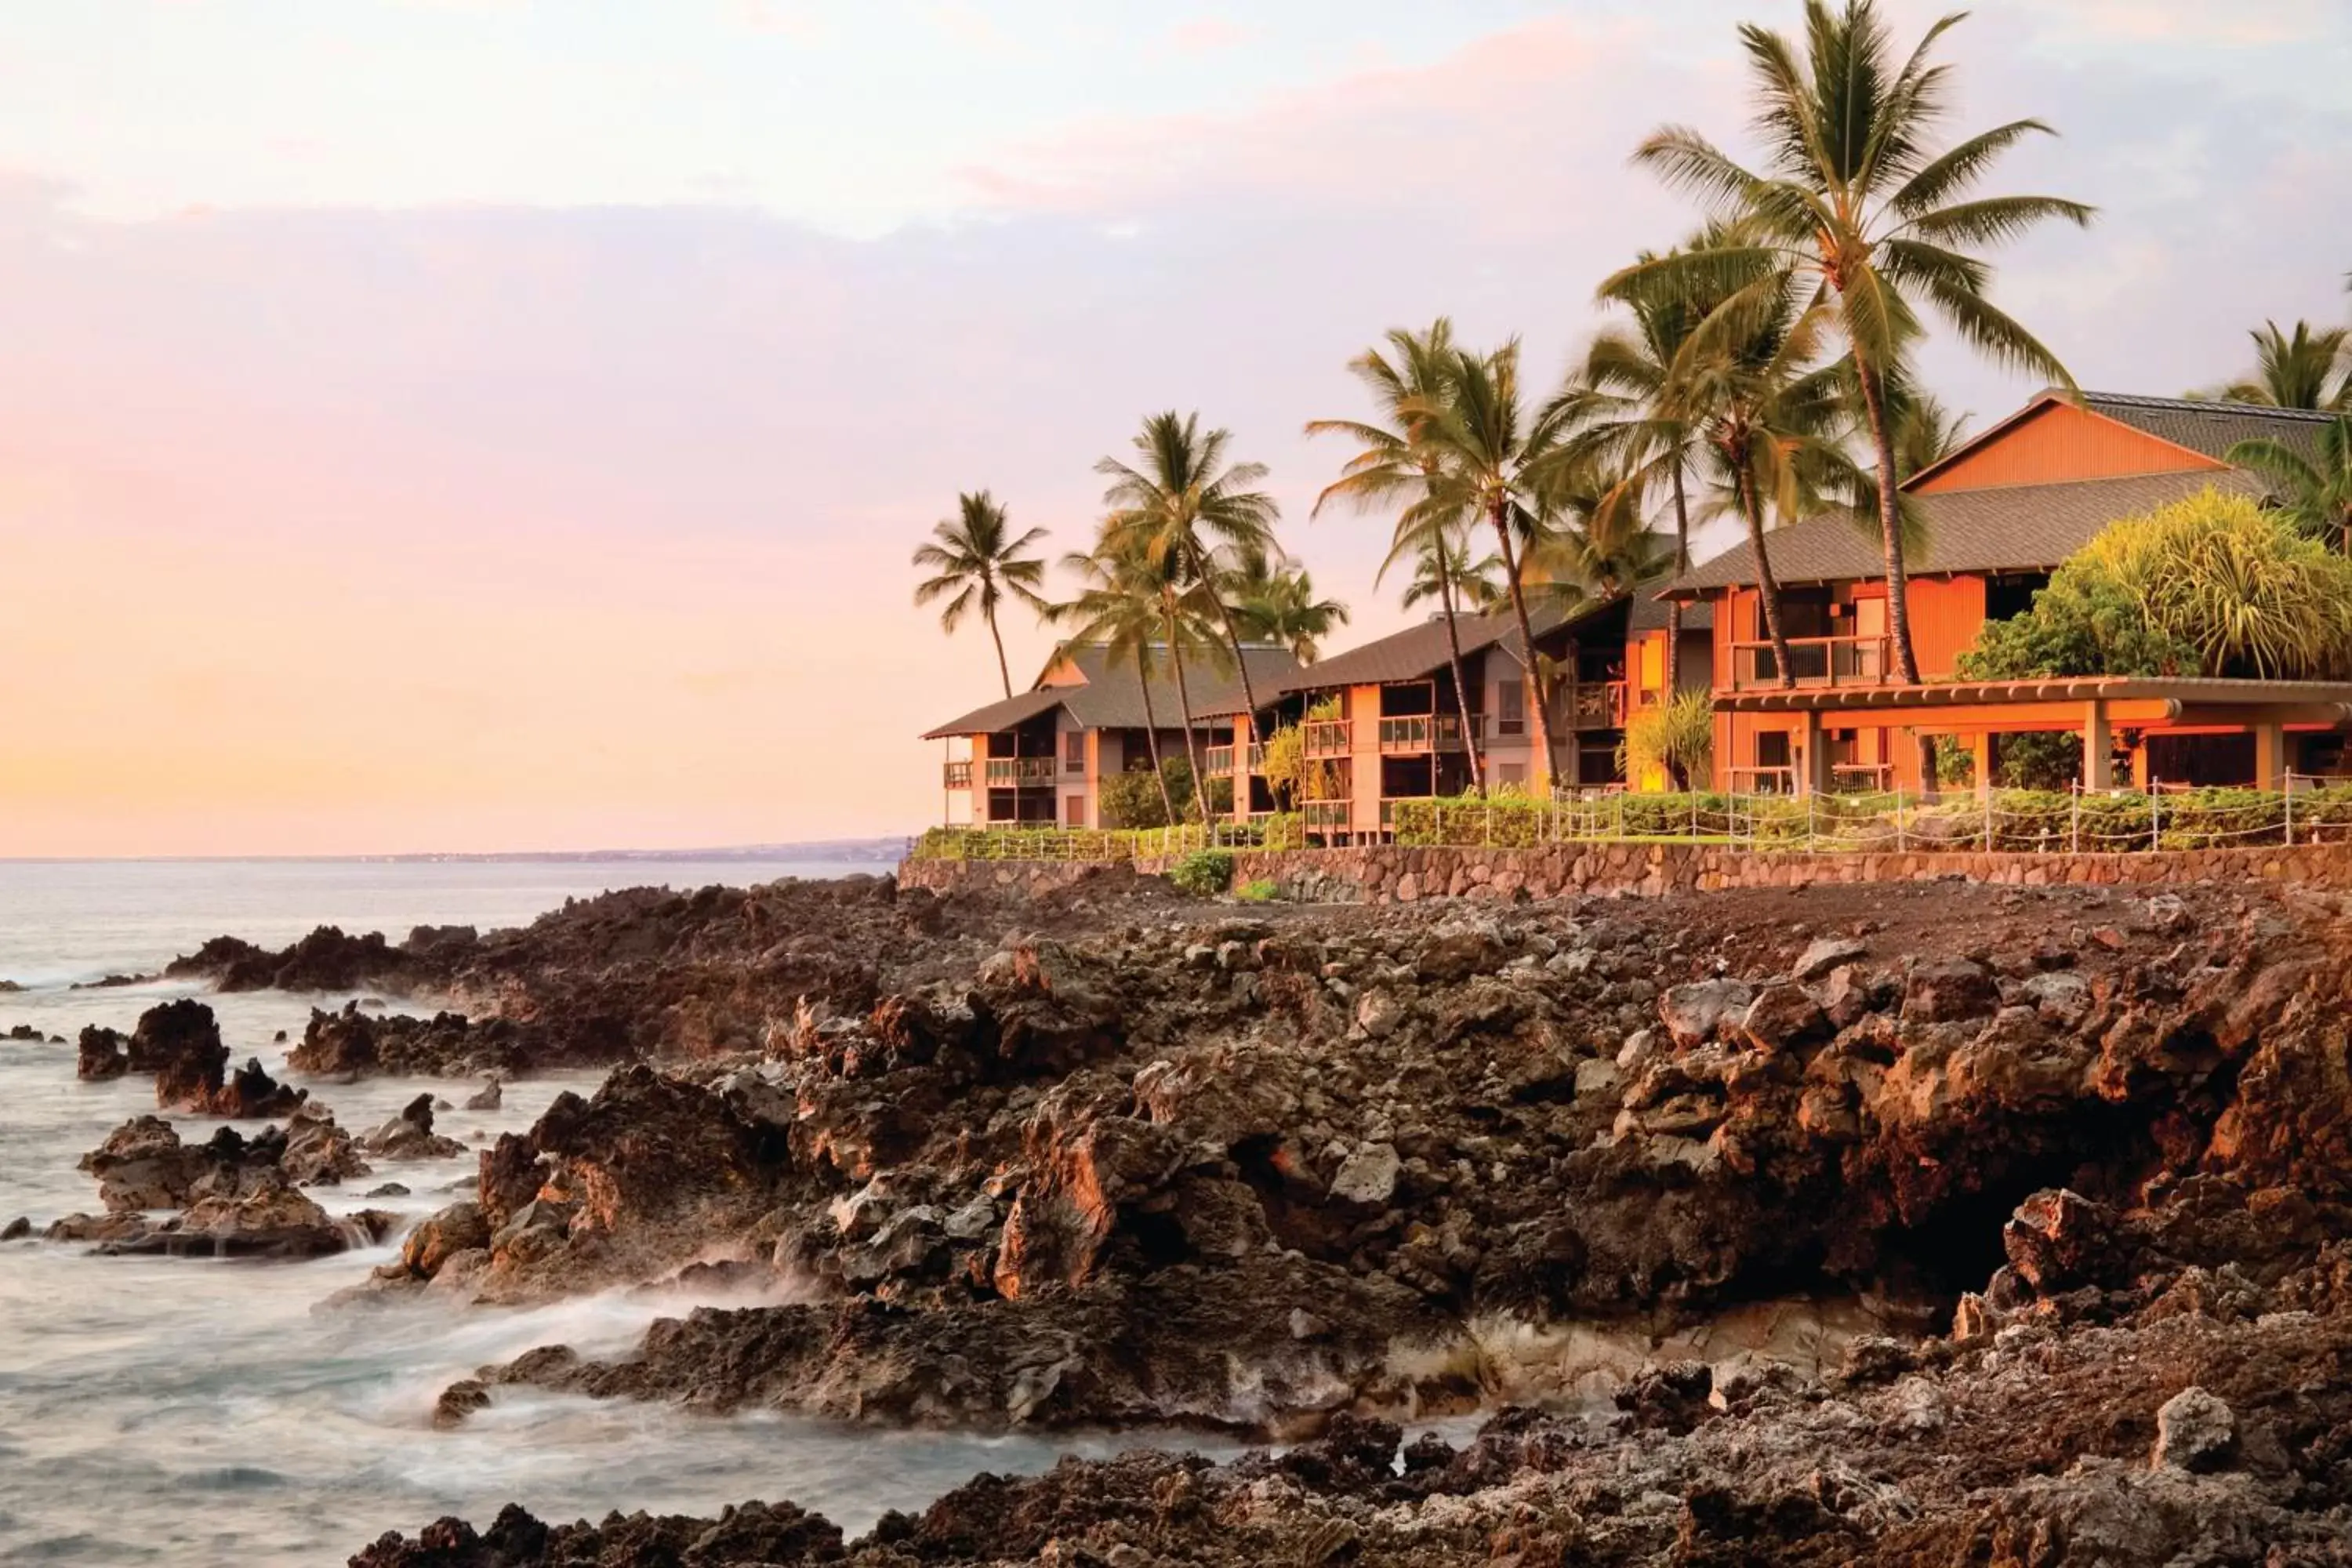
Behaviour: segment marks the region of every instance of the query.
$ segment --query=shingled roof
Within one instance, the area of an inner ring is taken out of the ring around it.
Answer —
[[[2260,496],[2263,483],[2249,473],[2233,470],[2179,472],[1910,496],[1925,521],[1926,547],[1910,553],[1907,564],[1913,574],[2051,571],[2111,523],[2208,490]],[[1884,561],[1874,528],[1843,511],[1823,514],[1767,534],[1769,558],[1777,580],[1785,585],[1884,577]],[[1745,542],[1696,567],[1665,591],[1684,597],[1757,582],[1753,550]]]
[[[2336,416],[2330,414],[2252,405],[2086,392],[2080,400],[2086,409],[2219,461],[2227,461],[2228,451],[2240,441],[2263,438],[2275,439],[2310,455],[2315,451],[2318,433]]]
[[[1448,668],[1452,660],[1444,618],[1435,618],[1301,668],[1286,682],[1286,690],[1305,691],[1424,679]],[[1514,612],[1507,609],[1458,618],[1460,647],[1465,657],[1498,647],[1517,656],[1520,646]],[[1529,607],[1530,627],[1539,640],[1564,627],[1597,617],[1626,600],[1622,596],[1587,601],[1570,608],[1549,600]],[[1636,632],[1664,629],[1667,607],[1646,592],[1633,596],[1629,613],[1630,629]],[[1712,627],[1712,607],[1700,605],[1685,608],[1685,626],[1691,631]]]
[[[926,740],[997,732],[1016,726],[1058,708],[1066,709],[1079,724],[1093,729],[1142,729],[1148,724],[1143,687],[1129,663],[1114,668],[1101,647],[1058,649],[1050,669],[1067,663],[1081,679],[1035,689],[983,707],[924,733]],[[1194,720],[1228,716],[1242,710],[1242,685],[1237,676],[1204,655],[1186,658],[1186,676]],[[1269,700],[1299,667],[1286,649],[1244,645],[1243,655],[1260,701]],[[1172,670],[1161,657],[1150,682],[1150,703],[1161,729],[1181,728],[1183,709]]]

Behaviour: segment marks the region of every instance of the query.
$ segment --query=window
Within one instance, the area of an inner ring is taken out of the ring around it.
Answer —
[[[1064,760],[1066,773],[1083,773],[1086,770],[1086,734],[1079,731],[1066,731],[1064,737]]]
[[[1087,796],[1082,794],[1066,795],[1066,800],[1065,826],[1073,828],[1081,828],[1087,826]]]
[[[1498,763],[1499,784],[1506,786],[1525,786],[1527,769],[1525,763]]]
[[[1517,680],[1504,680],[1498,684],[1498,711],[1496,731],[1498,735],[1516,736],[1525,733],[1524,684]]]

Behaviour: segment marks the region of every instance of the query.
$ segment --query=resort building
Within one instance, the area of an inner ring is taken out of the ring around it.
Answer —
[[[1665,701],[1667,605],[1643,594],[1561,606],[1555,602],[1530,607],[1530,626],[1550,675],[1552,763],[1538,757],[1530,707],[1535,690],[1514,616],[1507,610],[1460,618],[1457,628],[1469,711],[1464,712],[1443,617],[1300,668],[1286,682],[1284,707],[1270,721],[1303,722],[1302,748],[1309,763],[1299,805],[1307,832],[1325,840],[1367,841],[1387,834],[1396,801],[1466,794],[1473,784],[1469,743],[1475,739],[1489,788],[1539,789],[1548,778],[1568,787],[1623,784],[1618,754],[1628,716]],[[1685,611],[1679,680],[1684,689],[1708,689],[1712,676],[1711,608],[1702,604]],[[1266,799],[1261,780],[1254,797]]]
[[[1888,627],[1885,574],[1876,531],[1843,514],[1819,516],[1767,535],[1794,682],[1783,682],[1762,618],[1754,552],[1745,544],[1703,563],[1664,590],[1695,608],[1711,609],[1716,704],[1715,784],[1727,790],[1793,793],[1842,787],[1921,788],[1919,735],[1953,735],[1971,750],[1978,781],[1989,780],[2000,735],[2023,731],[2075,731],[2084,738],[2084,785],[2108,787],[2124,752],[2133,782],[2277,784],[2287,772],[2334,773],[2341,769],[2352,688],[2303,682],[2104,679],[1956,682],[1957,662],[1985,622],[2024,613],[2055,568],[2110,523],[2212,489],[2262,497],[2264,483],[2224,457],[2237,442],[2263,437],[2310,447],[2330,416],[2267,407],[2110,395],[2042,395],[1904,486],[1924,525],[1925,545],[1908,563],[1910,624],[1922,684],[1896,684]]]
[[[1183,698],[1164,650],[1154,649],[1154,674],[1147,686],[1129,662],[1116,668],[1099,647],[1058,648],[1029,690],[978,710],[926,732],[948,748],[942,769],[944,821],[950,825],[1096,827],[1120,826],[1103,820],[1102,784],[1118,774],[1152,770],[1154,736],[1163,758],[1187,755]],[[1186,659],[1194,747],[1230,747],[1243,703],[1239,676],[1205,654]],[[1264,700],[1279,692],[1299,667],[1286,650],[1244,645],[1243,652],[1255,689]],[[1203,772],[1216,773],[1204,758]]]

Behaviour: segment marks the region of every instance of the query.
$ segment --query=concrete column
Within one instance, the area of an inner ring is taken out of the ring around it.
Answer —
[[[2085,704],[2083,734],[2084,759],[2083,781],[2085,790],[2103,791],[2113,788],[2112,752],[2113,737],[2105,703],[2094,699]]]
[[[2285,788],[2286,763],[2285,733],[2283,725],[2273,724],[2257,724],[2252,730],[2255,757],[2255,788],[2266,791],[2277,791]]]
[[[1990,794],[1992,788],[1992,737],[1990,731],[1974,734],[1969,739],[1975,788],[1979,795]]]
[[[2144,792],[2147,788],[2150,778],[2149,748],[2144,738],[2139,744],[2132,748],[2129,761],[2132,787]]]
[[[1804,724],[1801,742],[1801,750],[1798,759],[1798,793],[1801,795],[1825,793],[1829,783],[1826,738],[1821,712],[1817,710],[1807,710],[1803,715]]]

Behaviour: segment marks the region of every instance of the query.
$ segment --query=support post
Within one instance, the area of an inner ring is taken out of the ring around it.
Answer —
[[[2255,789],[2266,792],[2277,792],[2284,788],[2285,763],[2285,733],[2283,726],[2275,723],[2253,725]]]
[[[2083,785],[2085,790],[2105,792],[2113,789],[2113,735],[2105,702],[2095,699],[2085,703],[2083,735]]]
[[[1969,739],[1975,787],[1980,795],[1990,795],[1992,788],[1992,737],[1990,731],[1978,732]]]
[[[1810,795],[1821,793],[1826,788],[1828,778],[1825,736],[1821,711],[1810,709],[1805,711],[1799,770],[1798,786],[1801,792]]]

